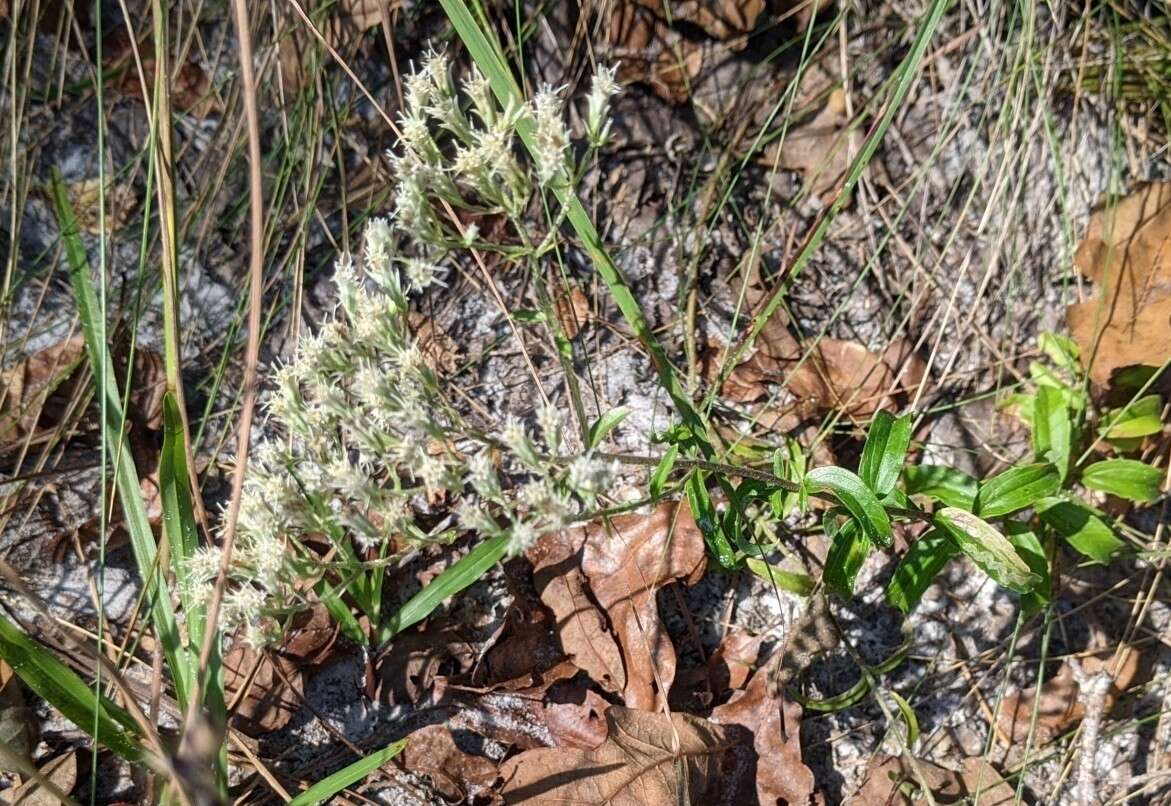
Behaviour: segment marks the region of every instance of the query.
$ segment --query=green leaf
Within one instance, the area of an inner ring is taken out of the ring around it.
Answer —
[[[1078,360],[1080,351],[1076,343],[1068,337],[1049,332],[1043,332],[1039,339],[1039,345],[1043,351],[1055,365],[1075,373],[1080,373],[1080,366]]]
[[[26,635],[7,619],[0,614],[0,656],[30,689],[59,711],[76,726],[125,759],[133,762],[141,759],[146,752],[137,735],[137,726],[130,715],[89,686],[47,649]]]
[[[974,503],[978,487],[977,481],[967,473],[946,465],[920,465],[903,468],[903,479],[907,495],[922,495],[937,499],[947,505],[970,510]]]
[[[887,547],[892,541],[891,525],[887,513],[871,489],[855,474],[843,468],[832,466],[814,468],[806,474],[803,486],[809,493],[829,491],[836,497],[859,523],[865,536],[874,542]]]
[[[616,408],[604,414],[589,427],[586,449],[592,449],[598,446],[612,430],[618,426],[630,413],[629,409],[621,408]]]
[[[116,373],[108,348],[106,325],[94,286],[87,255],[80,237],[78,223],[66,189],[55,167],[52,172],[52,189],[58,222],[70,271],[70,282],[78,309],[97,396],[105,401],[105,420],[102,425],[109,451],[114,461],[114,479],[125,526],[150,610],[152,626],[158,638],[172,675],[180,708],[185,710],[194,672],[194,660],[183,643],[169,595],[164,590],[160,592],[156,540],[146,512],[137,471],[126,433],[126,424]]]
[[[759,558],[749,557],[744,561],[747,568],[769,584],[775,584],[782,589],[799,596],[808,596],[814,588],[814,581],[806,574],[791,572],[780,568]]]
[[[823,580],[828,587],[847,600],[853,596],[858,573],[872,550],[872,543],[860,530],[857,521],[850,519],[834,534],[830,548],[825,561]]]
[[[678,445],[673,444],[667,450],[653,472],[648,485],[650,498],[659,498],[677,460],[680,450]]]
[[[1088,507],[1074,502],[1058,498],[1047,498],[1037,502],[1036,509],[1041,520],[1070,543],[1072,547],[1080,553],[1102,564],[1107,564],[1118,551],[1125,547],[1125,543],[1115,535],[1114,531]]]
[[[1163,406],[1161,397],[1157,393],[1139,398],[1125,407],[1109,412],[1105,418],[1106,424],[1101,435],[1108,440],[1127,440],[1159,433],[1163,427],[1161,416]]]
[[[703,536],[708,549],[724,570],[733,570],[739,565],[738,558],[723,528],[723,521],[717,512],[706,485],[706,475],[702,470],[692,470],[685,483],[684,488],[693,517]]]
[[[1019,593],[1027,593],[1037,585],[1040,579],[1017,553],[1011,542],[995,528],[979,517],[962,509],[946,507],[934,515],[935,525],[946,532],[969,558],[995,582]]]
[[[1163,478],[1162,471],[1137,460],[1125,459],[1112,459],[1095,463],[1082,470],[1081,481],[1087,487],[1133,501],[1150,502],[1158,499]]]
[[[328,800],[346,788],[364,779],[370,774],[379,769],[401,752],[407,743],[407,739],[401,739],[383,749],[356,761],[339,771],[328,776],[296,796],[289,802],[288,806],[315,806]]]
[[[859,467],[859,475],[878,497],[884,496],[895,486],[905,459],[911,436],[912,419],[909,413],[898,418],[885,411],[878,411],[868,432]]]
[[[979,487],[973,511],[985,519],[1000,517],[1027,507],[1044,497],[1052,495],[1060,488],[1061,482],[1060,474],[1055,466],[1049,463],[1038,463],[1014,467],[982,483]]]
[[[957,546],[947,535],[936,530],[929,530],[911,545],[897,567],[886,591],[887,603],[908,615],[916,606],[931,583],[948,561],[958,554]]]
[[[441,573],[403,605],[387,622],[379,636],[385,640],[390,638],[429,616],[443,601],[470,586],[499,561],[506,553],[510,536],[506,533],[485,540],[461,559]]]
[[[886,692],[894,699],[899,710],[907,727],[907,736],[905,742],[908,748],[914,745],[920,734],[920,729],[915,712],[906,699],[892,689],[890,689]]]
[[[1041,386],[1037,390],[1033,400],[1034,409],[1032,439],[1034,454],[1038,462],[1050,461],[1057,469],[1060,479],[1064,480],[1069,464],[1072,428],[1070,413],[1066,405],[1065,395],[1060,391],[1047,386]]]
[[[1005,523],[1006,537],[1039,580],[1031,592],[1022,594],[1022,604],[1026,612],[1031,613],[1039,611],[1050,599],[1051,586],[1050,563],[1045,551],[1037,535],[1030,530],[1026,524],[1015,522]]]

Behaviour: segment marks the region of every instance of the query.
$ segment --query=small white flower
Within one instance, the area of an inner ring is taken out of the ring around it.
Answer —
[[[499,499],[501,495],[501,486],[494,466],[487,449],[482,449],[469,459],[466,480],[481,497],[491,500]]]
[[[562,443],[562,434],[565,420],[562,411],[550,402],[541,406],[537,412],[537,421],[542,433],[543,440],[549,453],[556,455],[560,452]]]
[[[535,124],[534,134],[535,154],[538,179],[542,184],[548,184],[565,169],[566,153],[569,143],[569,138],[563,118],[562,104],[557,91],[546,85],[532,98],[531,109]]]
[[[417,258],[409,258],[405,266],[405,275],[412,290],[421,291],[434,284],[438,284],[437,276],[440,270],[438,266],[429,261]]]
[[[524,464],[530,467],[537,467],[541,465],[536,454],[535,448],[524,426],[517,418],[511,416],[506,419],[504,427],[501,433],[501,440],[508,449]]]
[[[534,543],[539,535],[532,525],[524,521],[518,521],[513,523],[509,533],[508,548],[508,553],[513,556],[520,555]]]
[[[487,537],[494,536],[500,532],[500,526],[480,505],[468,500],[464,500],[457,507],[457,520],[461,528],[478,533]]]
[[[617,67],[613,65],[608,67],[598,66],[592,80],[590,92],[587,98],[587,112],[586,121],[587,135],[594,146],[602,145],[608,137],[609,123],[607,117],[611,99],[621,90],[615,79]]]
[[[617,463],[608,463],[589,455],[583,455],[576,458],[571,464],[568,471],[566,482],[571,489],[587,501],[592,501],[601,493],[609,488],[617,474],[619,467]]]

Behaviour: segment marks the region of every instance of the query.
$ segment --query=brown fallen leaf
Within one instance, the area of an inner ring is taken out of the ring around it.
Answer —
[[[432,690],[436,678],[445,663],[453,663],[460,673],[470,671],[478,656],[477,648],[462,638],[457,627],[443,619],[429,624],[426,630],[406,632],[395,637],[394,642],[377,663],[379,700],[389,706],[420,702]]]
[[[402,0],[340,0],[326,6],[324,18],[317,16],[315,20],[318,29],[327,44],[336,50],[343,50],[358,41],[368,29],[381,25],[384,14],[390,15],[402,7]],[[294,94],[312,80],[310,52],[319,46],[315,36],[296,14],[289,14],[289,29],[279,37],[278,58],[285,93]]]
[[[1067,321],[1072,335],[1080,347],[1082,362],[1096,385],[1107,389],[1117,372],[1133,367],[1158,367],[1171,356],[1171,182],[1146,184],[1115,205],[1102,205],[1094,213],[1074,258],[1077,269],[1097,286],[1097,298],[1068,306]]]
[[[531,565],[523,560],[515,560],[505,565],[505,576],[513,599],[500,633],[482,655],[472,674],[472,681],[476,686],[489,687],[526,677],[531,679],[559,665],[565,657],[559,647],[555,627],[554,617],[538,598],[532,583]]]
[[[927,785],[936,803],[957,803],[977,795],[980,806],[1006,806],[1015,802],[1015,791],[990,764],[978,757],[966,758],[959,773],[920,759],[912,765],[902,756],[884,756],[873,760],[858,791],[844,802],[845,806],[914,806],[926,801],[921,792],[921,786]]]
[[[1007,695],[1002,702],[998,717],[1000,733],[1016,742],[1026,741],[1035,709],[1037,714],[1033,742],[1036,747],[1044,746],[1080,721],[1086,714],[1079,695],[1079,685],[1069,662],[1063,662],[1057,672],[1042,684],[1039,700],[1036,686]],[[1110,711],[1118,695],[1128,687],[1137,673],[1140,657],[1138,652],[1131,650],[1126,656],[1122,665],[1113,675],[1114,682],[1105,699],[1104,712]],[[1108,669],[1110,658],[1091,655],[1080,660],[1083,671],[1088,675]]]
[[[808,803],[817,789],[812,771],[803,763],[799,732],[802,709],[799,704],[783,700],[772,674],[779,667],[782,653],[776,653],[773,661],[754,674],[745,690],[725,704],[712,710],[711,721],[750,734],[741,741],[755,753],[748,758],[747,769],[755,781],[755,790],[760,803]]]
[[[590,596],[585,575],[582,570],[582,551],[586,536],[585,529],[577,528],[542,536],[526,554],[533,566],[533,584],[542,602],[554,613],[555,627],[563,651],[573,662],[604,689],[613,692],[620,692],[626,687],[626,677],[620,649],[607,628],[606,618]]]
[[[293,661],[273,651],[259,651],[239,639],[223,659],[225,692],[233,727],[250,736],[255,736],[284,727],[301,707],[303,699],[300,693],[303,681],[301,672]]]
[[[660,587],[681,578],[698,580],[704,569],[705,549],[702,535],[686,505],[665,501],[648,515],[633,513],[583,527],[585,534],[581,565],[595,598],[608,615],[622,652],[626,678],[623,695],[627,707],[651,711],[662,706],[675,676],[676,657],[673,645],[659,617],[655,594]]]
[[[476,802],[483,795],[489,793],[498,776],[496,765],[486,758],[468,753],[460,748],[448,727],[436,724],[427,726],[408,734],[406,746],[396,759],[396,764],[406,771],[427,776],[438,793],[451,802]]]
[[[103,50],[105,57],[105,69],[116,76],[112,86],[129,97],[144,100],[153,92],[157,64],[153,48],[148,40],[138,43],[138,56],[141,60],[141,76],[134,53],[133,44],[125,29],[120,28],[105,39]],[[171,63],[170,88],[169,97],[172,108],[199,118],[205,118],[224,112],[224,107],[207,74],[199,64],[192,60],[177,67]],[[143,90],[143,79],[146,83],[146,97]]]
[[[762,164],[800,173],[803,185],[814,195],[825,201],[831,196],[843,178],[849,165],[850,157],[845,137],[850,119],[847,113],[845,95],[841,89],[833,89],[825,99],[819,111],[810,119],[789,129],[783,139],[761,152],[757,159]]]
[[[691,96],[691,86],[700,73],[708,52],[715,48],[715,43],[700,43],[683,38],[661,19],[644,6],[631,2],[620,2],[613,5],[609,21],[609,58],[619,65],[617,79],[622,83],[642,82],[648,85],[656,95],[673,104],[685,104]]]
[[[0,660],[0,741],[20,755],[27,756],[35,750],[38,731],[38,722],[34,711],[27,706],[21,687],[20,681],[6,661]]]
[[[523,752],[505,762],[501,769],[504,801],[509,804],[587,803],[614,806],[639,806],[682,802],[681,783],[693,803],[720,793],[722,759],[733,744],[725,727],[688,714],[664,714],[614,707],[607,710],[608,739],[592,751],[543,748]]]
[[[70,402],[78,390],[76,372],[84,361],[84,340],[79,336],[54,344],[31,355],[0,373],[0,442],[9,442],[25,438],[39,429],[55,427],[66,412]]]
[[[737,39],[730,45],[736,49],[742,49],[746,43],[745,35],[753,30],[765,6],[762,0],[688,0],[677,0],[670,4],[671,21],[685,22],[701,27],[708,35],[721,40]],[[665,7],[660,0],[634,0],[654,13],[662,13]]]
[[[101,185],[98,179],[92,178],[73,183],[67,188],[79,225],[86,233],[97,234],[101,232],[101,210],[100,203]],[[131,185],[110,183],[107,187],[105,201],[105,227],[108,234],[120,229],[126,224],[137,202],[137,197]]]
[[[4,806],[57,806],[62,802],[60,797],[35,779],[30,779],[12,790],[0,791],[0,803]],[[77,784],[77,764],[76,751],[71,750],[42,765],[38,770],[41,776],[61,794],[68,796]]]
[[[576,284],[559,294],[554,304],[555,313],[565,334],[566,338],[571,340],[575,338],[590,318],[590,304],[588,298]]]
[[[743,689],[755,666],[763,636],[755,636],[743,630],[730,629],[717,649],[709,655],[705,664],[687,669],[678,675],[671,688],[670,701],[672,710],[692,711],[709,709],[716,699],[722,699],[727,692]]]

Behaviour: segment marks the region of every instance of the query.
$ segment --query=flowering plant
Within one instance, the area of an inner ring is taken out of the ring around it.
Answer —
[[[536,191],[571,179],[574,170],[559,92],[545,87],[524,107],[501,108],[476,69],[456,91],[446,59],[433,53],[406,82],[406,108],[400,119],[402,153],[389,154],[397,180],[394,213],[367,224],[359,261],[345,254],[336,262],[337,310],[320,331],[302,340],[292,360],[274,372],[275,390],[267,407],[272,437],[257,447],[244,489],[223,612],[225,633],[242,627],[249,641],[261,645],[279,636],[285,617],[309,605],[311,592],[337,605],[336,590],[344,587],[375,625],[380,611],[382,573],[391,555],[406,549],[449,541],[466,531],[488,538],[506,536],[508,553],[520,553],[542,533],[566,527],[592,508],[613,477],[616,468],[587,449],[568,456],[564,417],[552,404],[539,408],[535,430],[513,416],[496,429],[471,422],[451,401],[443,378],[430,367],[409,330],[409,295],[441,284],[448,269],[468,249],[501,249],[483,241],[475,225],[461,226],[451,208],[504,215],[525,235],[523,217]],[[598,71],[588,101],[586,133],[593,148],[605,142],[608,101],[617,89],[610,69]],[[208,598],[221,561],[220,548],[203,548],[189,561],[183,583],[196,603]],[[537,149],[530,165],[517,158],[515,140],[521,120],[531,122]],[[540,256],[558,229],[554,226],[541,242],[514,256]]]

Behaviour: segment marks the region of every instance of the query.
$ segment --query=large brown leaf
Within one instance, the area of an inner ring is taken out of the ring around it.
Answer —
[[[534,566],[533,583],[544,605],[553,612],[562,649],[570,659],[604,689],[620,693],[627,683],[621,653],[616,641],[608,631],[605,617],[589,595],[585,576],[581,568],[583,546],[586,536],[585,528],[576,528],[542,536],[526,555]]]
[[[1083,363],[1089,370],[1092,381],[1106,388],[1117,371],[1136,366],[1158,367],[1171,356],[1171,182],[1146,184],[1116,205],[1099,207],[1092,216],[1087,231],[1075,254],[1075,263],[1082,274],[1098,286],[1098,298],[1068,306],[1067,319],[1072,335],[1079,345]]]
[[[611,707],[606,714],[610,738],[594,750],[534,749],[511,758],[502,766],[504,802],[512,804],[584,803],[615,806],[680,803],[680,783],[685,780],[691,803],[716,794],[720,787],[720,769],[725,752],[733,746],[725,727],[685,713],[668,715]]]
[[[608,614],[622,652],[626,676],[623,694],[626,707],[653,711],[662,705],[675,675],[676,657],[671,641],[659,618],[655,595],[659,588],[679,578],[699,579],[704,567],[705,550],[702,535],[686,505],[665,501],[648,515],[634,513],[587,526],[581,565],[596,599]]]
[[[710,719],[717,723],[736,727],[752,735],[743,743],[751,747],[755,757],[749,759],[749,770],[755,769],[756,794],[761,804],[790,803],[808,803],[816,790],[814,775],[803,762],[798,729],[802,712],[800,705],[783,700],[773,680],[773,672],[780,661],[779,652],[774,661],[754,674],[746,689],[726,704],[713,709]]]

